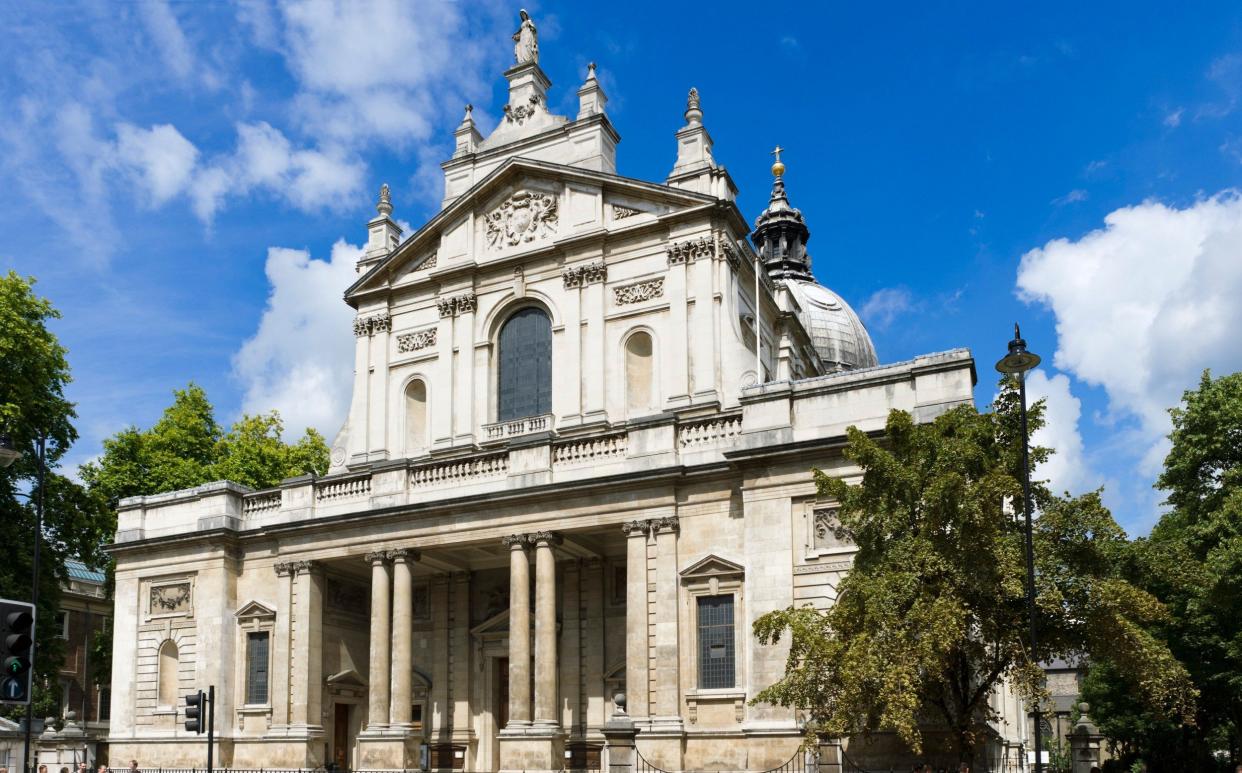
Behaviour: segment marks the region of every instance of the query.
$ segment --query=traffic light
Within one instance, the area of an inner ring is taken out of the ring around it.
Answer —
[[[30,703],[32,674],[32,655],[35,632],[35,607],[27,602],[0,599],[0,660],[3,664],[3,675],[0,679],[0,704],[26,704]]]
[[[187,731],[201,734],[205,728],[204,718],[207,707],[204,693],[200,690],[194,693],[185,696],[186,706],[184,727]]]

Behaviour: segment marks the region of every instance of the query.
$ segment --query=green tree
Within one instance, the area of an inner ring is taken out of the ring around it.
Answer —
[[[1052,496],[1042,484],[1032,488],[1040,514],[1036,527],[1038,652],[1029,651],[1025,586],[1023,498],[1017,385],[1006,381],[991,413],[980,413],[969,405],[952,409],[928,424],[916,424],[907,412],[892,411],[882,440],[850,427],[845,453],[864,473],[856,485],[815,472],[820,495],[839,501],[840,534],[858,546],[852,569],[839,584],[837,602],[824,613],[804,606],[764,614],[755,624],[756,636],[767,645],[787,636],[790,649],[784,678],[757,694],[755,701],[796,707],[806,712],[808,734],[851,736],[891,729],[918,754],[927,724],[946,729],[961,760],[972,760],[990,714],[989,695],[1006,678],[1027,697],[1044,696],[1039,663],[1054,658],[1107,651],[1144,689],[1149,703],[1168,715],[1188,716],[1195,698],[1183,668],[1148,627],[1166,615],[1160,603],[1119,576],[1118,557],[1125,549],[1125,537],[1095,492],[1078,498]],[[1029,411],[1032,431],[1042,425],[1043,405],[1039,402]],[[1034,463],[1047,459],[1049,450],[1035,447],[1031,455]]]
[[[0,277],[0,389],[0,434],[7,434],[22,455],[8,468],[0,469],[0,522],[5,523],[7,539],[0,543],[0,596],[19,599],[30,598],[36,524],[35,502],[41,498],[44,506],[35,651],[35,709],[39,716],[53,715],[59,690],[53,687],[63,654],[63,641],[56,635],[55,624],[66,558],[76,557],[92,565],[101,562],[101,548],[115,529],[112,515],[101,500],[58,472],[60,462],[78,435],[72,424],[77,415],[63,392],[71,377],[65,349],[47,325],[60,316],[49,301],[34,294],[34,280],[11,272]],[[39,487],[37,446],[41,437],[45,439],[47,476]],[[8,715],[25,714],[20,707],[6,711]]]
[[[289,445],[282,440],[283,425],[277,412],[257,416],[243,415],[226,433],[216,421],[212,404],[203,388],[193,383],[173,392],[173,400],[153,426],[145,430],[130,426],[104,441],[104,452],[98,460],[81,466],[80,475],[91,495],[114,510],[121,498],[169,492],[223,479],[254,488],[268,488],[291,476],[327,473],[330,452],[321,434],[309,428],[297,442]],[[90,645],[95,681],[108,683],[111,671],[111,640],[108,632],[100,632]],[[112,580],[110,561],[106,566],[109,588]]]
[[[184,389],[174,391],[172,403],[150,429],[126,428],[104,441],[104,454],[96,461],[82,466],[80,475],[90,489],[113,506],[123,497],[162,493],[191,487],[210,481],[226,479],[254,488],[270,487],[287,478],[307,474],[324,474],[328,468],[329,450],[321,434],[310,428],[295,444],[283,442],[283,425],[277,412],[257,416],[243,415],[226,434],[216,421],[213,408],[204,390],[193,382]]]
[[[1167,492],[1168,512],[1162,516],[1148,538],[1134,541],[1129,554],[1129,574],[1135,582],[1163,601],[1172,614],[1153,629],[1158,635],[1167,637],[1175,654],[1186,664],[1200,695],[1194,728],[1174,727],[1136,698],[1143,689],[1106,659],[1090,674],[1084,692],[1091,704],[1099,703],[1101,727],[1129,751],[1151,762],[1153,770],[1214,770],[1219,765],[1213,752],[1227,750],[1232,761],[1242,760],[1242,622],[1237,610],[1242,608],[1242,372],[1214,379],[1205,371],[1196,390],[1186,391],[1180,405],[1172,409],[1171,447],[1156,486]]]

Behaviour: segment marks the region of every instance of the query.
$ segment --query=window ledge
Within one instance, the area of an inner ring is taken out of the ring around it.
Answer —
[[[685,694],[686,700],[695,700],[699,701],[708,700],[745,700],[746,696],[745,690],[737,688],[724,688],[720,689],[696,689],[687,691]]]
[[[270,713],[272,709],[271,705],[264,704],[262,705],[244,705],[237,708],[236,710],[238,714],[254,715],[258,715]]]
[[[152,715],[176,715],[178,712],[178,708],[174,706],[159,706],[152,710]]]

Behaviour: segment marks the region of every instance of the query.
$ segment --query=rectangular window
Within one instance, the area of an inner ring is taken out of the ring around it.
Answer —
[[[700,689],[713,689],[736,687],[735,674],[734,599],[733,594],[697,597],[698,662],[698,685]]]
[[[59,631],[58,636],[63,639],[69,639],[69,615],[67,611],[59,611],[57,617],[57,627]]]
[[[98,696],[99,704],[97,718],[101,721],[110,721],[110,704],[111,700],[110,687],[105,686],[99,688]]]
[[[246,703],[250,705],[265,705],[268,701],[268,671],[269,649],[269,632],[247,632],[247,672]]]

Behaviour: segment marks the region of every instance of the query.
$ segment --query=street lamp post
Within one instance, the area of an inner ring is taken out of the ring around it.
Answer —
[[[37,480],[35,494],[35,504],[36,520],[32,569],[31,602],[36,609],[38,605],[40,562],[44,500],[44,487],[46,472],[46,436],[40,432],[37,445]],[[33,717],[33,695],[27,701],[23,764],[26,773],[33,770],[30,757]],[[10,438],[6,436],[0,436],[0,467],[8,467],[21,456],[21,452],[15,449]],[[37,630],[31,645],[30,663],[33,670],[37,652]]]
[[[1040,364],[1040,357],[1026,350],[1026,342],[1021,338],[1019,326],[1015,322],[1013,339],[1008,343],[1008,354],[996,363],[996,369],[1000,372],[1017,378],[1020,389],[1024,505],[1025,527],[1025,552],[1027,579],[1026,598],[1028,615],[1031,658],[1036,658],[1037,639],[1036,632],[1036,598],[1031,495],[1030,490],[1029,445],[1025,373]],[[1034,712],[1035,773],[1042,773],[1042,737],[1040,701],[1036,696]]]

